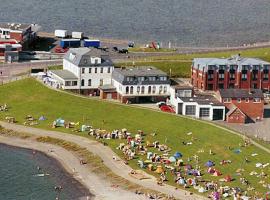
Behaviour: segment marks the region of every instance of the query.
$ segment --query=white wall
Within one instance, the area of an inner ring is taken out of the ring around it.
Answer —
[[[169,96],[170,94],[170,85],[168,84],[156,85],[125,85],[123,86],[122,84],[115,80],[112,80],[112,83],[115,88],[116,88],[117,92],[123,96]],[[151,88],[151,93],[148,93],[148,87],[150,86]],[[129,88],[129,93],[126,93],[126,87],[130,87]],[[160,94],[159,91],[160,85],[162,87],[162,91]],[[164,87],[168,88],[167,89],[167,90],[164,94]],[[153,87],[155,86],[156,88],[155,92],[153,92]],[[133,87],[133,93],[130,92],[131,91],[131,87]],[[141,88],[140,89],[139,92],[137,91],[137,87]],[[142,87],[144,87],[144,93],[142,93]]]
[[[84,69],[84,73],[82,73],[83,71],[83,67],[79,67],[75,65],[69,61],[65,59],[63,59],[63,69],[67,70],[73,73],[77,76],[78,76],[78,89],[79,87],[82,89],[96,89],[100,86],[101,80],[100,82],[101,78],[103,81],[103,85],[110,84],[111,84],[111,78],[114,67],[112,66],[106,66],[102,67],[100,66],[94,67],[96,66],[90,67],[85,67]],[[81,80],[84,80],[84,86],[81,86]],[[91,83],[90,87],[88,84],[88,80],[91,79]],[[91,68],[91,73],[89,73],[89,68]],[[97,73],[95,73],[95,68],[97,68]],[[110,68],[110,72],[108,74],[108,68]],[[102,74],[101,72],[101,67],[103,70]]]

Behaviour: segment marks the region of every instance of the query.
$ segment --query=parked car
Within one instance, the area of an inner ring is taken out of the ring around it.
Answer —
[[[157,102],[156,104],[159,108],[163,105],[165,105],[167,104],[163,101],[159,101],[161,102]]]
[[[174,109],[170,106],[168,105],[162,105],[160,108],[160,110],[164,112],[175,113]]]

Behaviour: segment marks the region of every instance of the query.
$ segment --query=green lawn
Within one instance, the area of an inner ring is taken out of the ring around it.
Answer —
[[[181,77],[186,78],[190,77],[190,74],[191,62],[172,61],[156,61],[152,62],[135,62],[135,66],[154,66],[159,69],[160,69],[165,72],[172,77]],[[132,66],[133,63],[132,62],[129,62],[125,63],[117,63],[116,66],[121,67],[128,66]],[[170,73],[171,70],[171,75]]]
[[[206,173],[203,177],[209,180],[217,180],[226,175],[230,175],[236,180],[227,185],[234,186],[239,186],[245,189],[247,187],[239,183],[240,176],[235,173],[238,168],[245,169],[243,175],[259,193],[264,193],[268,190],[258,183],[262,179],[255,176],[248,175],[252,170],[259,173],[263,170],[254,167],[257,162],[265,163],[269,162],[269,154],[253,146],[243,147],[239,147],[239,144],[243,144],[243,139],[228,132],[205,123],[164,113],[155,112],[149,110],[95,100],[86,99],[48,89],[38,82],[32,79],[23,80],[0,86],[0,105],[6,103],[10,106],[9,112],[0,112],[0,117],[3,121],[6,116],[15,116],[19,124],[22,124],[26,115],[32,115],[37,118],[42,115],[46,116],[48,120],[41,122],[37,127],[51,130],[51,124],[56,118],[61,117],[68,121],[81,122],[81,124],[89,124],[96,128],[101,128],[110,131],[117,129],[127,128],[130,132],[135,133],[139,130],[143,130],[147,134],[144,140],[152,142],[157,141],[161,143],[165,143],[172,149],[172,153],[179,151],[184,155],[183,159],[186,164],[188,156],[191,159],[194,154],[198,155],[200,159],[199,164],[205,173],[204,163],[208,160],[213,160],[216,164],[216,168],[222,172],[223,176],[219,177],[215,177],[211,176]],[[106,140],[112,149],[122,156],[122,154],[114,148],[124,141],[115,140]],[[232,164],[222,166],[218,164],[223,159],[232,161]],[[58,128],[55,130],[72,133],[70,129]],[[239,154],[234,153],[233,149],[237,149],[240,148],[242,152]],[[189,146],[181,144],[184,141],[194,143]],[[270,168],[268,167],[264,169],[265,174],[270,174]],[[130,162],[130,166],[136,166],[136,160]],[[173,184],[172,177],[168,172],[170,183]],[[251,153],[256,153],[259,155],[252,158]],[[209,155],[210,148],[215,154]],[[249,163],[245,163],[245,157],[249,159]],[[188,163],[196,166],[193,160]],[[270,184],[269,176],[265,181]],[[187,135],[188,132],[193,132],[192,136]],[[77,133],[87,137],[86,133]],[[154,132],[158,134],[155,136],[150,135]],[[204,153],[197,153],[203,149]],[[145,159],[145,157],[140,157],[140,159]],[[149,151],[155,151],[153,148]],[[254,194],[254,191],[250,192]]]

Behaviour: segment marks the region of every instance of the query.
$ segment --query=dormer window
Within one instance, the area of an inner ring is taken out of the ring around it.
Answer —
[[[101,64],[101,58],[97,57],[91,57],[91,64],[92,64],[96,65]]]

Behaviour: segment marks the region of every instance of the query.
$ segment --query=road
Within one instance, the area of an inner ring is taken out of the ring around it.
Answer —
[[[6,129],[15,130],[13,131],[28,133],[39,136],[48,136],[64,140],[75,143],[80,146],[85,148],[89,151],[97,155],[103,160],[105,165],[112,170],[112,172],[121,177],[131,182],[139,185],[143,187],[163,193],[169,195],[171,195],[179,199],[190,200],[206,200],[207,198],[194,194],[190,195],[187,191],[181,189],[175,190],[175,187],[168,185],[161,186],[157,185],[155,177],[148,175],[152,179],[140,180],[136,179],[130,176],[129,177],[129,172],[133,169],[122,161],[116,161],[112,158],[115,156],[117,160],[121,160],[109,147],[105,146],[98,142],[87,139],[85,137],[69,134],[65,134],[61,132],[44,130],[41,129],[14,124],[10,124],[5,122],[0,121],[0,125]]]

